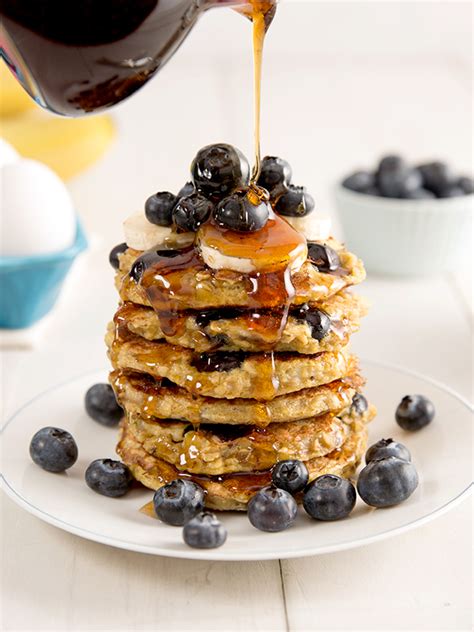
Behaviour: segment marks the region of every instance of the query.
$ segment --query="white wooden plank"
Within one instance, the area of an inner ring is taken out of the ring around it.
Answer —
[[[46,524],[24,512],[3,495],[2,618],[3,630],[158,630],[162,632],[179,632],[183,630],[257,631],[261,632],[286,630],[286,625],[278,562],[232,563],[213,563],[170,559],[133,553],[83,540]]]
[[[468,544],[472,533],[472,519],[470,503],[466,502],[441,518],[417,530],[380,543],[345,552],[297,560],[282,561],[291,631],[360,630],[469,630],[471,623],[471,580],[469,566],[470,548]]]

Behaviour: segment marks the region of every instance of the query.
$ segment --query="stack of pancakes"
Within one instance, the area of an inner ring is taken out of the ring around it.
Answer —
[[[346,348],[366,309],[363,300],[348,291],[348,287],[364,280],[363,263],[332,238],[323,242],[337,252],[340,264],[337,270],[327,271],[309,258],[296,272],[285,268],[280,277],[273,271],[252,274],[209,268],[200,257],[199,240],[185,250],[157,250],[144,253],[128,248],[119,258],[116,285],[122,301],[106,336],[113,370],[109,378],[125,414],[117,451],[136,479],[153,490],[179,477],[193,479],[206,490],[206,505],[213,509],[244,510],[253,493],[271,481],[271,468],[284,458],[305,461],[311,480],[324,473],[352,476],[366,448],[366,424],[376,413],[359,392],[363,385],[356,359]],[[321,331],[321,319],[328,331]]]

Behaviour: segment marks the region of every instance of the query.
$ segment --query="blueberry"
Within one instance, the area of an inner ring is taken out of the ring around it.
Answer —
[[[189,546],[195,548],[204,549],[217,548],[225,543],[227,536],[227,530],[212,512],[204,511],[197,514],[186,523],[183,529],[183,538],[185,543]]]
[[[307,485],[309,478],[308,471],[304,463],[298,460],[285,460],[277,463],[272,470],[272,481],[275,486],[288,492],[291,494],[295,494],[303,490]]]
[[[259,198],[249,190],[241,190],[223,199],[216,208],[214,214],[214,219],[219,226],[238,232],[254,232],[264,227],[270,215],[270,206],[267,201]]]
[[[426,189],[423,188],[419,188],[412,191],[407,192],[404,196],[405,199],[434,199],[436,196],[430,191]]]
[[[288,162],[280,158],[272,156],[267,156],[262,159],[261,166],[260,175],[257,183],[271,193],[273,191],[277,188],[283,187],[287,187],[290,183],[292,175],[292,171]]]
[[[457,186],[461,188],[465,194],[470,194],[474,193],[474,181],[472,178],[468,177],[460,177],[457,183]]]
[[[122,496],[128,492],[133,482],[133,478],[127,466],[119,461],[105,458],[107,459],[97,459],[91,462],[85,473],[85,479],[88,487],[97,493],[109,497],[118,497]]]
[[[450,168],[444,162],[434,161],[436,162],[427,163],[420,165],[418,168],[422,176],[423,183],[423,187],[434,193],[436,196],[440,196],[442,192],[450,188],[456,184],[456,180]]]
[[[382,195],[378,187],[374,185],[374,186],[369,187],[366,191],[362,192],[366,195],[376,196],[381,197]]]
[[[129,277],[137,283],[141,281],[144,273],[150,265],[156,262],[156,251],[146,251],[135,260],[131,268],[129,273]]]
[[[308,215],[309,213],[313,211],[315,205],[314,200],[311,195],[308,194],[305,188],[293,185],[289,185],[288,189],[279,197],[275,205],[276,212],[284,216],[300,217]]]
[[[228,144],[221,143],[206,146],[198,152],[191,165],[191,173],[195,187],[205,194],[217,199],[223,196],[228,195],[237,188],[248,184],[250,173],[249,163],[245,157],[239,150]]]
[[[422,395],[408,395],[403,398],[397,408],[395,414],[396,420],[399,426],[406,430],[415,431],[427,426],[433,419],[435,414],[435,408],[431,401]]]
[[[357,490],[363,501],[372,507],[386,507],[398,504],[408,498],[414,491],[418,484],[418,474],[412,463],[393,456],[389,456],[385,458],[373,460],[361,470],[357,484]]]
[[[205,197],[199,193],[194,193],[186,197],[181,198],[176,205],[173,211],[173,221],[176,227],[182,231],[187,232],[195,232],[210,216],[213,209],[213,204]]]
[[[403,198],[411,192],[422,187],[422,176],[418,169],[410,168],[400,156],[386,156],[380,161],[376,176],[377,185],[382,195],[386,197],[397,198]]]
[[[85,397],[85,410],[92,419],[105,426],[116,426],[123,416],[123,410],[117,402],[114,391],[110,385],[105,383],[100,383],[94,385],[87,390]]]
[[[308,256],[311,262],[317,267],[320,272],[330,272],[340,268],[340,259],[336,251],[328,246],[314,242],[308,242]]]
[[[150,223],[162,226],[170,226],[172,223],[172,212],[177,200],[176,196],[169,192],[158,192],[148,198],[145,203],[145,214],[147,219]]]
[[[62,472],[70,467],[76,462],[78,455],[78,449],[74,439],[70,433],[63,429],[52,427],[44,427],[35,433],[30,443],[29,450],[30,455],[33,461],[44,470],[51,472]]]
[[[373,173],[365,171],[358,171],[343,179],[342,186],[353,191],[364,193],[368,193],[375,185],[375,177]]]
[[[195,320],[198,327],[206,328],[210,322],[217,320],[221,320],[234,319],[240,317],[244,311],[242,308],[224,307],[222,308],[208,309],[197,312],[195,316]]]
[[[325,474],[317,478],[309,484],[305,491],[303,498],[303,506],[306,512],[314,519],[325,521],[339,520],[348,516],[354,507],[356,500],[356,492],[354,487],[349,480],[332,474]]]
[[[195,192],[195,188],[193,182],[188,181],[190,182],[186,182],[184,186],[180,189],[176,197],[179,199],[183,197],[186,197],[190,195]]]
[[[381,439],[370,447],[367,451],[365,457],[366,463],[391,456],[394,456],[402,460],[411,461],[411,455],[408,449],[402,444],[395,441],[391,438],[387,439]]]
[[[216,351],[218,352],[204,353],[193,356],[191,360],[191,365],[199,371],[202,372],[226,372],[240,367],[246,357],[245,352],[241,351]]]
[[[438,195],[438,197],[443,198],[460,197],[465,195],[465,194],[464,190],[460,187],[456,185],[454,185],[442,190]]]
[[[325,311],[312,307],[307,304],[303,304],[296,309],[293,313],[294,317],[300,320],[305,320],[309,325],[311,329],[311,334],[314,339],[321,340],[327,335],[331,327],[331,319]]]
[[[168,524],[176,526],[182,526],[204,509],[204,500],[205,494],[203,489],[199,485],[189,480],[177,479],[156,490],[153,499],[154,510],[159,519]]]
[[[351,412],[355,412],[358,415],[363,415],[368,409],[368,402],[364,395],[360,393],[355,393],[352,400],[351,407]]]
[[[115,246],[110,252],[109,257],[109,263],[115,270],[119,270],[119,255],[123,254],[128,248],[127,244],[125,242]]]
[[[263,531],[274,532],[285,530],[293,524],[296,518],[297,512],[297,505],[295,499],[286,491],[271,485],[263,488],[252,497],[248,504],[248,516],[249,520],[254,527]]]

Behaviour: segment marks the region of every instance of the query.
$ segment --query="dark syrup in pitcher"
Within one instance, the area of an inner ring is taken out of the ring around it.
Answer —
[[[2,21],[0,41],[2,56],[23,86],[40,105],[58,114],[76,116],[110,107],[134,93],[160,69],[179,47],[201,14],[210,7],[244,5],[247,0],[81,0],[72,4],[61,0],[2,0],[0,11]]]

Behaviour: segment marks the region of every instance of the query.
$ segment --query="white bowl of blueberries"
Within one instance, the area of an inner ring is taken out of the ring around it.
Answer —
[[[457,269],[468,263],[471,249],[472,220],[474,204],[474,183],[472,178],[456,174],[444,162],[433,162],[412,166],[398,155],[388,155],[381,159],[375,171],[355,171],[336,186],[335,195],[338,210],[348,247],[359,254],[370,272],[393,276],[430,276]]]

